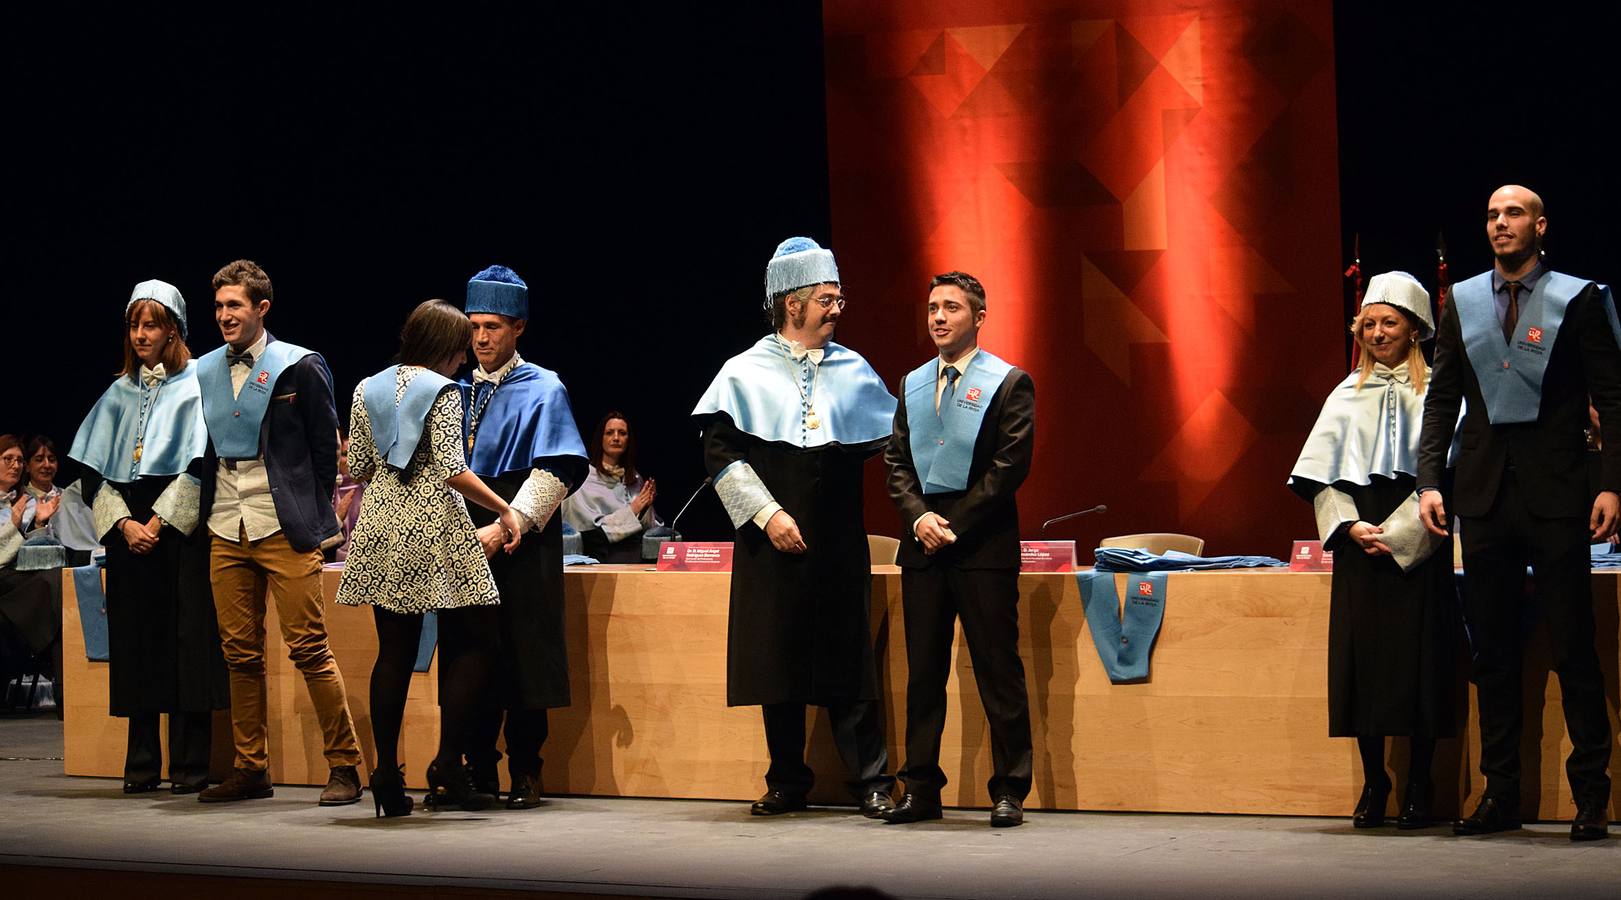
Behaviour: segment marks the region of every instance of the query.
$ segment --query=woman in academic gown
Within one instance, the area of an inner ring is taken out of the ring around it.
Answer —
[[[1364,787],[1352,820],[1358,828],[1382,826],[1392,783],[1384,767],[1385,736],[1408,736],[1411,762],[1397,827],[1420,828],[1431,824],[1432,764],[1437,738],[1454,736],[1461,694],[1453,658],[1462,627],[1454,585],[1450,540],[1429,535],[1418,522],[1416,492],[1417,456],[1427,366],[1419,344],[1435,334],[1428,293],[1407,273],[1390,272],[1373,277],[1352,327],[1358,350],[1357,366],[1330,394],[1292,472],[1289,487],[1313,504],[1324,549],[1334,552],[1330,614],[1328,690],[1330,735],[1356,737],[1364,773]]]
[[[109,713],[130,719],[123,789],[127,794],[154,791],[161,785],[160,714],[168,714],[170,790],[177,794],[194,793],[208,784],[213,711],[228,706],[229,694],[209,580],[209,536],[200,523],[200,478],[207,441],[195,371],[186,342],[186,312],[183,297],[174,286],[155,280],[137,284],[126,306],[123,368],[83,422],[67,455],[84,466],[81,488],[91,507],[95,530],[106,549],[106,592],[110,652]]]
[[[600,420],[595,430],[587,436],[589,471],[579,490],[565,500],[563,506],[565,521],[582,535],[583,553],[605,563],[637,563],[643,561],[642,538],[647,530],[661,524],[653,508],[657,490],[656,482],[637,471],[635,435],[623,413],[612,410]]]

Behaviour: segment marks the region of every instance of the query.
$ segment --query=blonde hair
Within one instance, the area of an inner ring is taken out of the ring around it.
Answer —
[[[1424,394],[1427,378],[1427,363],[1421,349],[1419,337],[1422,326],[1403,308],[1391,306],[1399,311],[1409,323],[1411,340],[1406,361],[1413,386],[1417,394]],[[1363,307],[1351,321],[1350,329],[1357,351],[1353,369],[1360,369],[1356,387],[1359,391],[1372,372],[1376,361],[1373,355],[1363,343],[1361,334],[1363,322],[1368,318],[1367,307]],[[1387,304],[1368,304],[1373,305],[1391,305]]]

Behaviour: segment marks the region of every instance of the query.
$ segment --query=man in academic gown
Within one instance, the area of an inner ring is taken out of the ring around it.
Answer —
[[[273,295],[269,276],[251,260],[236,260],[214,275],[215,316],[226,344],[194,362],[209,439],[201,498],[211,539],[211,582],[224,657],[229,671],[235,759],[233,775],[198,794],[202,802],[239,801],[273,796],[269,773],[264,628],[267,605],[273,606],[291,660],[302,674],[323,734],[323,754],[331,770],[320,805],[344,805],[360,799],[357,767],[361,758],[341,672],[330,650],[324,619],[321,546],[341,531],[330,502],[336,478],[337,424],[329,369],[320,354],[273,338],[264,328]]]
[[[991,736],[993,772],[989,782],[993,827],[1017,826],[1023,822],[1022,804],[1031,786],[1032,750],[1024,669],[1018,653],[1018,583],[1020,548],[1015,494],[1030,470],[1034,435],[1034,391],[1031,376],[977,346],[986,313],[984,288],[974,276],[953,271],[932,278],[925,319],[939,354],[904,378],[892,436],[884,455],[890,470],[888,486],[908,536],[899,549],[909,675],[906,724],[906,763],[900,774],[907,788],[901,803],[884,818],[893,825],[940,818],[945,774],[938,764],[956,620],[961,619]]]
[[[475,505],[469,508],[500,593],[501,644],[490,681],[493,689],[489,706],[476,716],[467,743],[474,785],[480,792],[495,793],[499,757],[495,744],[503,723],[511,786],[506,807],[521,810],[541,806],[541,748],[549,732],[547,708],[568,706],[571,701],[564,627],[561,516],[554,515],[564,498],[581,484],[587,470],[586,452],[575,424],[566,390],[555,373],[524,360],[515,349],[530,316],[526,282],[506,266],[490,266],[468,282],[465,308],[473,327],[473,350],[478,366],[462,384],[468,466],[519,513],[529,527],[517,551],[501,552],[505,539],[496,515]]]
[[[1523,584],[1527,564],[1533,569],[1537,605],[1548,632],[1573,749],[1566,765],[1577,808],[1571,839],[1600,839],[1607,835],[1611,735],[1602,672],[1595,648],[1588,542],[1605,540],[1616,531],[1621,481],[1621,361],[1610,292],[1602,285],[1550,271],[1540,258],[1540,243],[1547,226],[1540,197],[1522,186],[1508,185],[1491,194],[1485,223],[1496,259],[1492,270],[1456,285],[1440,322],[1433,373],[1426,394],[1418,473],[1421,520],[1434,534],[1446,533],[1448,507],[1461,518],[1465,616],[1473,649],[1472,677],[1477,686],[1486,792],[1474,813],[1454,824],[1455,833],[1474,836],[1520,827],[1522,698]],[[1589,504],[1583,438],[1590,393],[1603,427],[1601,491]],[[1454,490],[1443,499],[1441,479],[1461,400],[1467,412],[1457,427],[1459,443]]]
[[[728,630],[728,705],[761,705],[771,763],[765,777],[768,790],[750,809],[757,816],[803,810],[814,776],[804,760],[807,704],[828,707],[836,744],[863,814],[874,819],[891,806],[892,789],[869,625],[871,570],[862,512],[862,465],[888,440],[895,401],[861,355],[830,340],[845,303],[833,254],[807,238],[791,238],[780,245],[767,267],[765,308],[774,331],[725,364],[693,412],[702,434],[706,466],[736,531]]]

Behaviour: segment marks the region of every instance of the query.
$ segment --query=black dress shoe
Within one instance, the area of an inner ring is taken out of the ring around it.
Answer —
[[[860,805],[860,813],[867,818],[879,819],[884,818],[885,814],[894,808],[894,803],[889,793],[880,791],[869,792]]]
[[[907,791],[900,802],[881,816],[887,824],[907,824],[921,821],[942,819],[943,813],[938,797],[923,797]]]
[[[1488,796],[1481,801],[1472,815],[1454,823],[1453,834],[1463,836],[1480,835],[1519,829],[1521,824],[1516,811],[1511,809],[1511,801]]]
[[[1386,820],[1385,810],[1391,786],[1388,782],[1382,785],[1376,784],[1366,784],[1353,814],[1353,827],[1360,829],[1374,828],[1384,825]]]
[[[751,805],[751,814],[758,816],[768,816],[803,810],[807,808],[808,804],[804,795],[791,794],[776,790],[769,790]]]
[[[524,774],[513,776],[512,789],[509,793],[505,808],[514,810],[538,808],[546,803],[540,792],[540,779],[536,776]]]
[[[1608,805],[1606,800],[1601,799],[1593,802],[1580,804],[1571,828],[1570,839],[1576,841],[1602,840],[1608,837]]]
[[[1406,788],[1406,794],[1397,823],[1398,830],[1415,830],[1429,827],[1435,823],[1431,810],[1431,802],[1433,794],[1433,785],[1427,782],[1409,782]]]
[[[990,817],[990,823],[992,827],[1014,827],[1023,824],[1024,816],[1021,801],[1010,795],[1003,795],[997,799]]]
[[[153,792],[159,790],[161,784],[161,780],[155,778],[148,781],[129,781],[127,780],[123,782],[123,793],[128,794],[140,794]]]
[[[198,793],[203,790],[209,785],[205,779],[204,781],[191,783],[181,782],[174,782],[171,786],[171,793],[175,795],[186,795]]]

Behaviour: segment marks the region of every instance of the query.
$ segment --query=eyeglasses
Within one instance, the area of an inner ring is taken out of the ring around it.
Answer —
[[[811,299],[823,309],[827,310],[831,308],[840,310],[844,309],[847,303],[847,299],[843,295],[824,294]]]
[[[0,465],[15,466],[21,466],[24,460],[20,454],[14,455],[7,454],[0,457]]]

